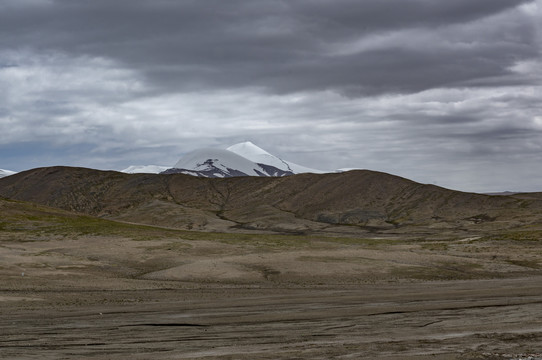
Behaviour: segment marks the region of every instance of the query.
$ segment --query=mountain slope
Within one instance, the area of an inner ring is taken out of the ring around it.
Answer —
[[[331,174],[303,174],[284,177],[237,177],[221,179],[202,178],[180,174],[167,175],[139,174],[133,175],[79,168],[53,167],[25,171],[0,180],[0,196],[32,202],[112,219],[188,229],[234,231],[251,229],[277,231],[339,231],[362,232],[366,231],[393,232],[415,229],[457,229],[472,230],[515,226],[541,223],[542,199],[539,195],[493,196],[459,192],[422,184],[388,174],[370,171],[355,171]]]
[[[282,159],[271,154],[249,141],[229,146],[226,150],[233,152],[250,160],[256,163],[270,165],[279,169],[297,174],[302,173],[326,173],[326,171],[313,169],[296,164]]]

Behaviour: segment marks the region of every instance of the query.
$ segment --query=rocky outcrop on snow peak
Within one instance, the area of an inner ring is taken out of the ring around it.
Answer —
[[[248,176],[271,176],[277,177],[295,174],[290,170],[284,170],[268,164],[260,163],[256,163],[242,156],[228,150],[210,149],[199,149],[188,154],[179,160],[172,169],[171,168],[161,173],[165,174],[180,173],[202,177],[218,178]]]

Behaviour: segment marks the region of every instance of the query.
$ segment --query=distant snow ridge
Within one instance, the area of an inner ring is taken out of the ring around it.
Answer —
[[[0,169],[0,178],[8,176],[15,174],[17,173],[15,171]]]
[[[120,172],[132,174],[137,173],[152,173],[157,174],[162,172],[170,168],[169,166],[151,165],[133,165],[123,170]]]

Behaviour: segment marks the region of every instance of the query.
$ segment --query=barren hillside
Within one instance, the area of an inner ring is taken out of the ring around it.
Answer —
[[[494,196],[454,191],[431,185],[420,184],[403,178],[383,173],[364,170],[333,174],[303,174],[280,178],[245,177],[221,179],[199,178],[181,174],[162,175],[148,174],[127,174],[80,168],[51,167],[30,170],[0,180],[0,196],[33,202],[63,209],[106,218],[186,229],[221,231],[246,231],[251,230],[285,232],[327,231],[348,233],[357,232],[402,232],[423,229],[452,229],[487,230],[521,226],[540,222],[542,211],[542,201],[539,194],[520,194],[512,196]]]

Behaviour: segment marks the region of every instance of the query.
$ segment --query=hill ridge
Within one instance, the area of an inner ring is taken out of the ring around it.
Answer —
[[[0,180],[0,196],[37,203],[105,218],[186,229],[217,231],[241,231],[250,230],[288,232],[335,231],[359,232],[374,231],[380,232],[405,231],[410,228],[437,227],[444,229],[459,228],[513,226],[539,221],[542,206],[542,200],[536,196],[495,196],[454,191],[433,185],[421,184],[398,176],[367,170],[358,170],[340,173],[314,174],[307,173],[283,177],[200,178],[182,174],[159,175],[155,174],[127,174],[118,172],[69,167],[48,167],[25,171]]]

